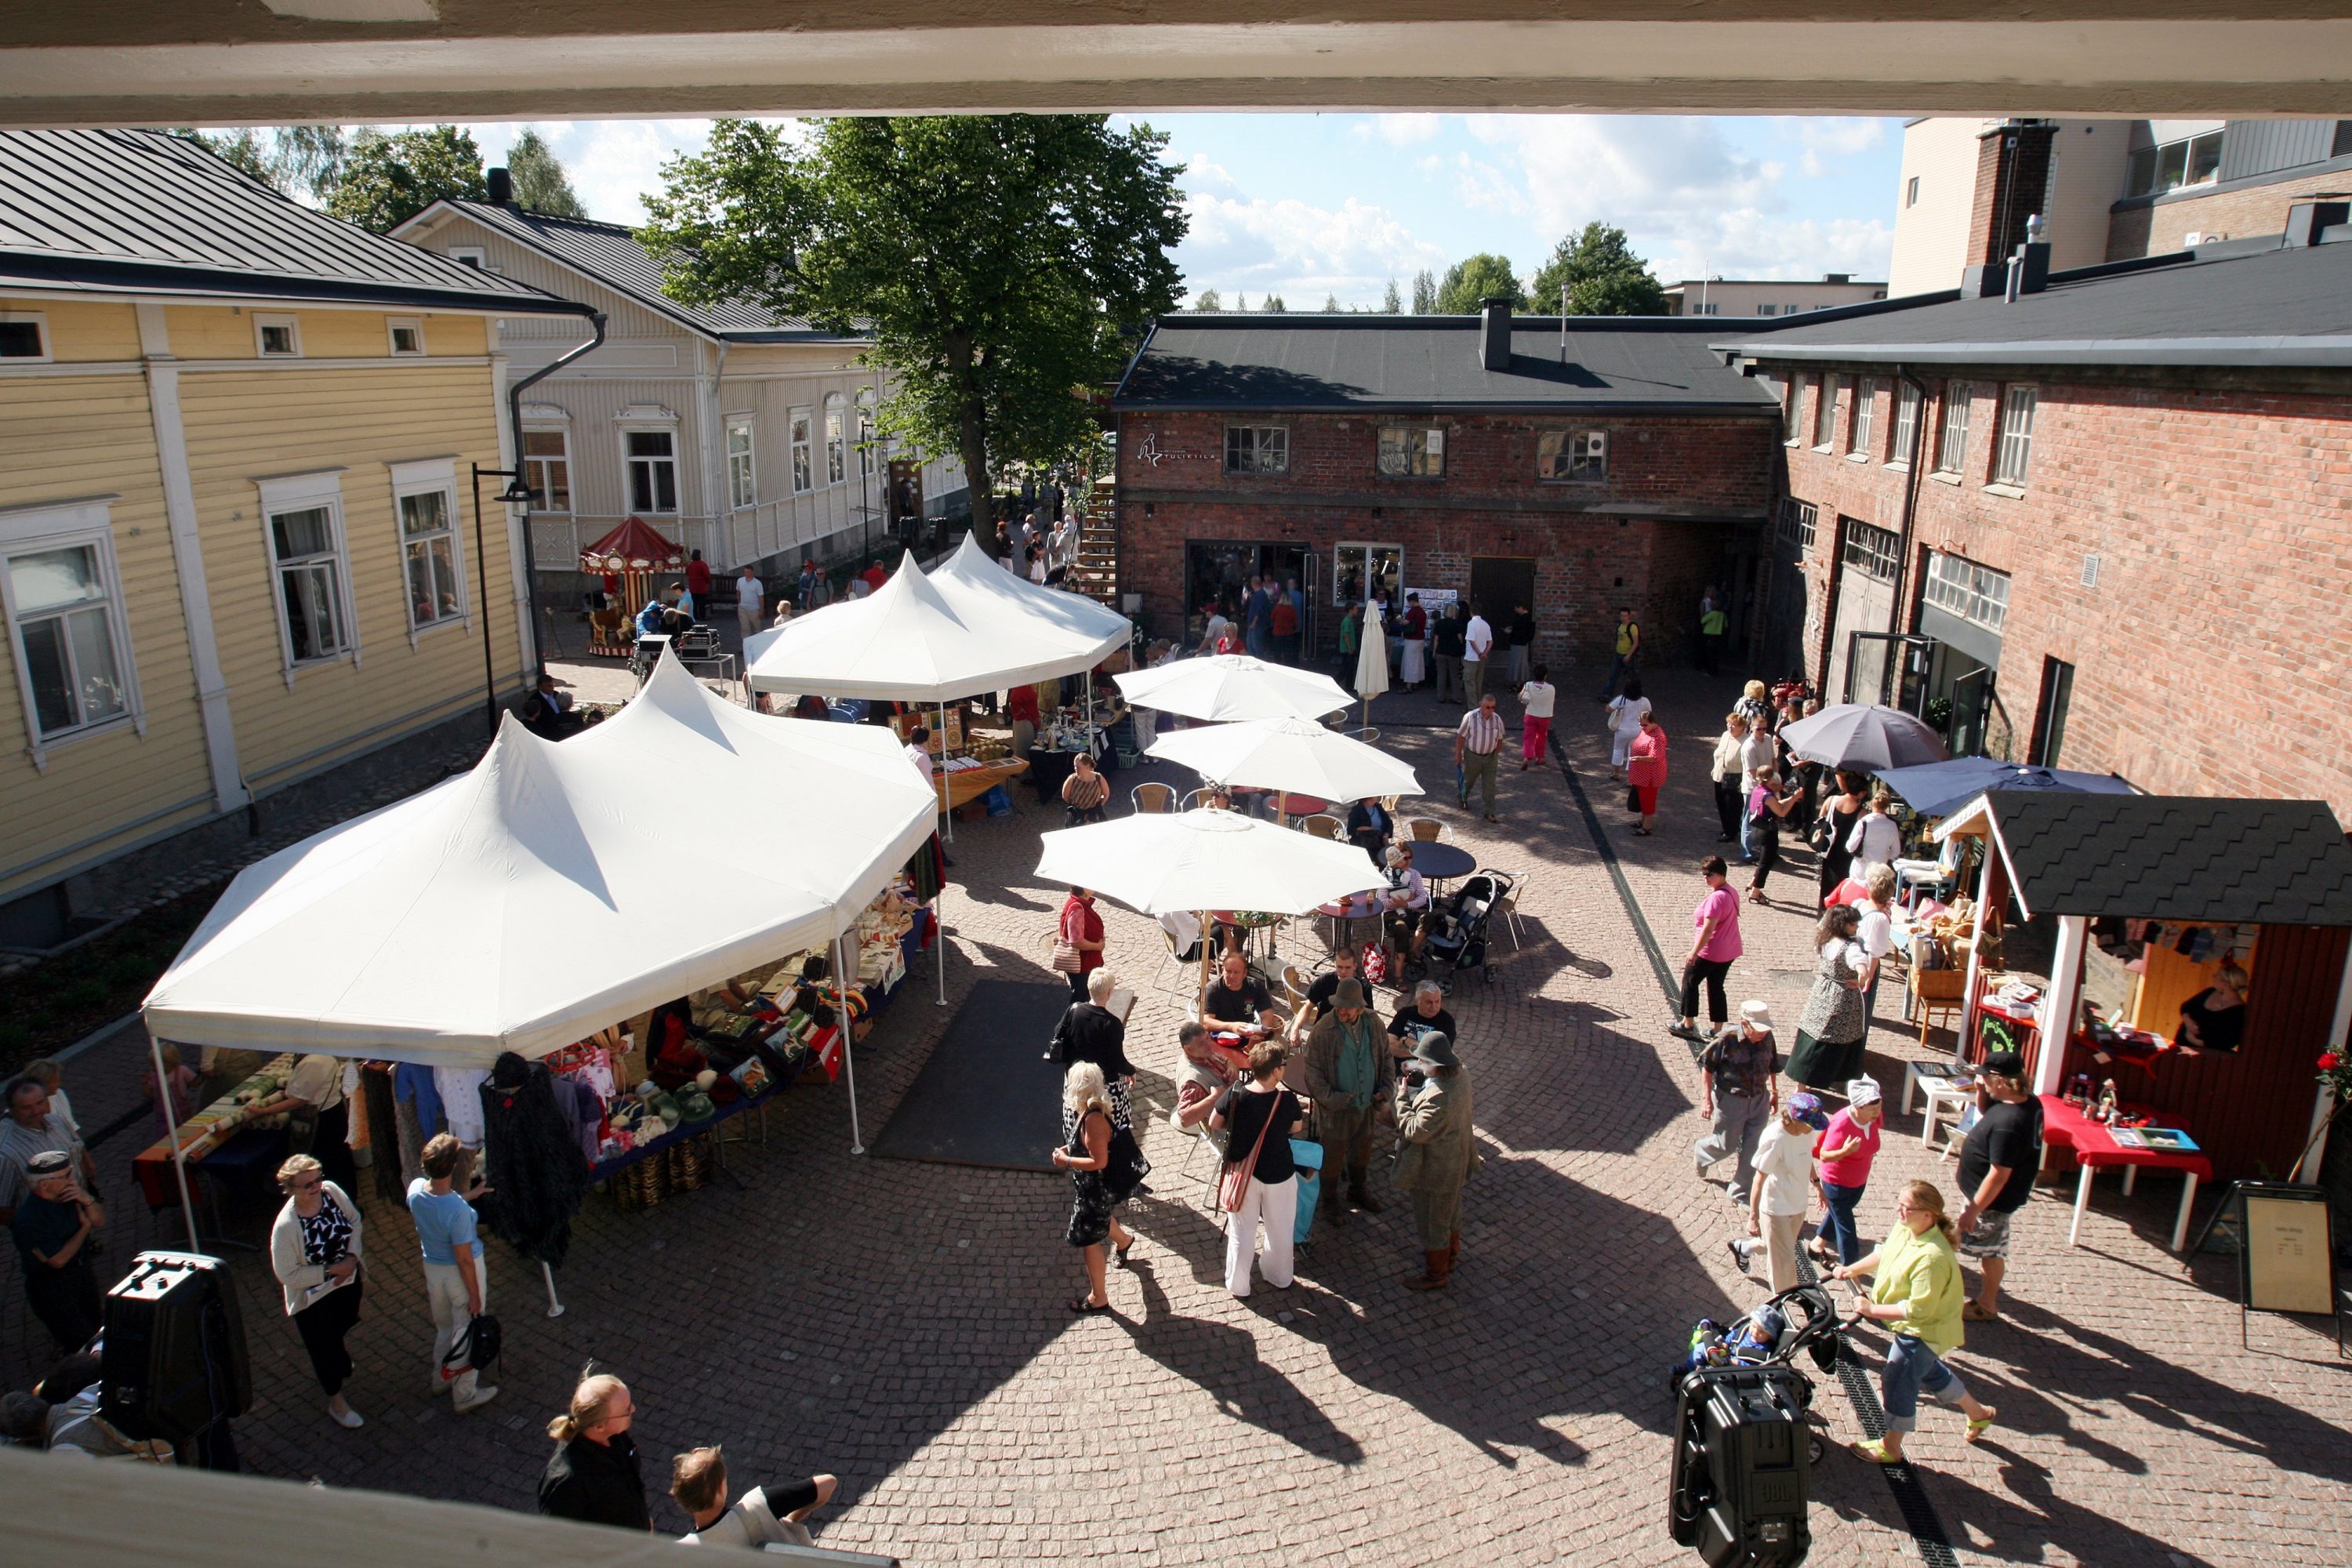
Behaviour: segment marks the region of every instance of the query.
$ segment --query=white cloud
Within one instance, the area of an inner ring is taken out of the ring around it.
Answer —
[[[1239,187],[1230,172],[1215,162],[1199,154],[1184,154],[1175,160],[1183,163],[1182,188],[1188,192],[1238,193]]]
[[[1335,209],[1290,199],[1271,201],[1193,193],[1185,200],[1192,228],[1177,253],[1192,294],[1213,288],[1230,303],[1237,293],[1258,299],[1270,289],[1280,292],[1293,308],[1313,309],[1332,293],[1344,304],[1376,305],[1391,277],[1404,289],[1419,268],[1442,268],[1448,258],[1441,247],[1417,237],[1387,209],[1349,199]]]
[[[1880,145],[1886,136],[1886,121],[1869,119],[1800,119],[1791,121],[1801,142],[1810,150],[1850,156]]]
[[[1400,113],[1368,116],[1354,127],[1354,133],[1360,138],[1376,138],[1391,146],[1402,147],[1423,143],[1436,139],[1443,129],[1441,117],[1433,113]]]

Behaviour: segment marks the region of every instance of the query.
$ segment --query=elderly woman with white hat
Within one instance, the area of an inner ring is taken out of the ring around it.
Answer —
[[[1818,1144],[1819,1183],[1825,1213],[1813,1246],[1814,1255],[1826,1264],[1851,1265],[1867,1251],[1855,1228],[1854,1213],[1864,1193],[1883,1131],[1883,1089],[1875,1079],[1862,1076],[1846,1084],[1847,1106],[1830,1118]]]

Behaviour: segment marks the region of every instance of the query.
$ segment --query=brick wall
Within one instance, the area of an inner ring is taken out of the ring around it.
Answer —
[[[2025,238],[2028,217],[2042,211],[2049,184],[2055,125],[2047,122],[2032,124],[2005,123],[1985,132],[1980,139],[1976,179],[1971,199],[1970,227],[1963,266],[2003,262]]]
[[[1921,479],[1906,602],[1916,605],[1926,551],[1939,549],[2011,574],[1998,688],[2018,757],[2033,728],[2045,657],[2074,664],[2075,674],[2062,766],[2118,773],[2152,793],[2323,798],[2352,822],[2352,732],[2336,720],[2352,671],[2352,622],[2345,595],[2352,575],[2352,388],[2343,395],[2197,386],[2040,383],[2030,468],[2020,494],[1989,489],[1999,416],[1998,384],[1975,382],[1968,468],[1957,483]],[[1870,461],[1850,461],[1852,383],[1842,403],[1835,451],[1788,450],[1789,493],[1820,507],[1820,528],[1806,570],[1809,593],[1823,594],[1832,580],[1837,514],[1899,531],[1905,473],[1887,466],[1892,380],[1879,383]],[[1932,396],[1924,410],[1930,467],[1941,408]],[[2081,584],[2085,555],[2100,557],[2096,585]],[[1816,644],[1807,653],[1817,677],[1829,650]],[[1804,412],[1810,417],[1819,381],[1808,377]]]
[[[1380,417],[1324,416],[1251,416],[1251,423],[1282,423],[1289,431],[1289,470],[1281,476],[1226,476],[1223,465],[1226,415],[1127,413],[1119,417],[1121,589],[1144,595],[1143,614],[1154,635],[1174,636],[1182,623],[1186,540],[1214,540],[1307,545],[1322,563],[1317,626],[1327,647],[1335,647],[1339,613],[1329,603],[1331,548],[1344,540],[1402,545],[1406,585],[1468,590],[1474,557],[1530,557],[1537,562],[1538,658],[1555,662],[1606,657],[1619,604],[1633,606],[1662,657],[1677,657],[1702,588],[1729,568],[1726,551],[1746,541],[1768,510],[1777,467],[1778,413],[1767,407],[1759,415],[1536,420],[1508,414],[1415,418],[1448,431],[1443,479],[1385,478],[1375,471]],[[1566,428],[1607,430],[1610,454],[1605,483],[1549,484],[1536,480],[1538,433]]]
[[[2337,170],[2200,196],[2179,197],[2116,209],[2110,215],[2106,257],[2110,261],[2180,250],[2189,233],[2242,238],[2284,233],[2290,204],[2321,195],[2342,197],[2352,193],[2352,171]]]

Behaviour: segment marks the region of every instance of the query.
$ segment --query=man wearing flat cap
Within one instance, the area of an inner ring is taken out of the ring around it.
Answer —
[[[1473,1132],[1471,1084],[1448,1035],[1433,1033],[1421,1036],[1396,1089],[1397,1121],[1402,1147],[1391,1184],[1409,1193],[1424,1259],[1423,1273],[1406,1278],[1407,1288],[1425,1291],[1445,1286],[1460,1251],[1459,1218],[1462,1191],[1476,1160]]]
[[[1374,1115],[1387,1060],[1377,1021],[1369,1010],[1369,999],[1360,980],[1347,978],[1333,988],[1331,1013],[1318,1018],[1308,1037],[1305,1053],[1304,1088],[1315,1109],[1326,1158],[1321,1204],[1325,1215],[1335,1225],[1344,1223],[1350,1205],[1372,1214],[1383,1207],[1370,1193],[1367,1184]],[[1344,1164],[1347,1191],[1341,1192],[1339,1175]]]
[[[31,1190],[17,1202],[11,1226],[29,1306],[65,1352],[79,1350],[98,1331],[103,1321],[99,1289],[89,1261],[88,1244],[93,1233],[106,1223],[101,1207],[78,1186],[70,1154],[51,1149],[31,1156],[26,1171]]]

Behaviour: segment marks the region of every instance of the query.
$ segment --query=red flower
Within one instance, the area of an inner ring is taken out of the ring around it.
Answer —
[[[2342,1058],[2337,1053],[2330,1052],[2322,1055],[2318,1059],[2317,1065],[2324,1071],[2334,1071],[2342,1065]]]

